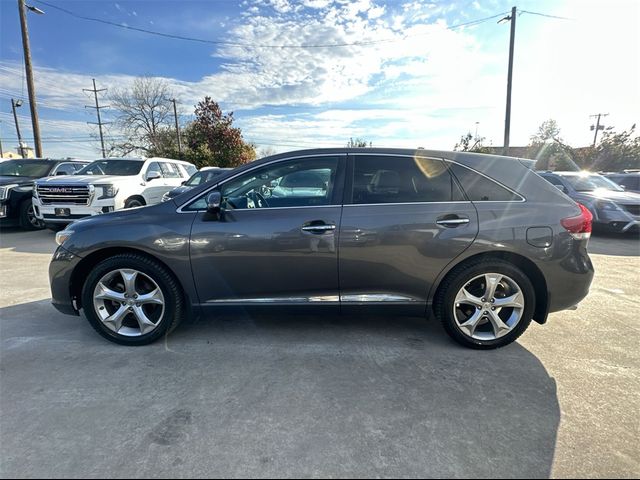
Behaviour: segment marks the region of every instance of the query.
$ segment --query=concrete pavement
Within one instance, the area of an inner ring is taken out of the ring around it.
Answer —
[[[640,354],[636,304],[640,299],[640,243],[634,238],[596,237],[590,242],[597,271],[591,294],[578,310],[553,314],[545,327],[534,324],[516,344],[491,353],[466,350],[451,342],[436,322],[402,318],[266,316],[241,314],[208,319],[181,326],[167,341],[140,348],[119,347],[100,338],[83,318],[60,315],[49,305],[46,269],[53,246],[53,232],[21,232],[17,230],[0,234],[0,474],[4,477],[372,477],[638,477],[640,473],[637,439],[640,435]]]

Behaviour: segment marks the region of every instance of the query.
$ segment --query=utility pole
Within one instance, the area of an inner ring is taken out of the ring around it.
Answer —
[[[178,120],[176,102],[176,98],[172,99],[174,112],[175,125],[177,137],[179,156],[180,159],[182,159],[182,154],[181,139],[179,125]]]
[[[17,103],[14,99],[11,99],[12,108],[15,124],[18,141],[20,152],[21,157],[24,158],[24,152],[22,140],[19,125],[18,119],[16,111],[16,107],[20,107],[22,105],[22,101],[18,99]]]
[[[42,147],[37,108],[34,82],[29,39],[26,16],[25,5],[24,0],[18,0],[18,4],[21,27],[25,64],[26,76],[33,132],[36,153],[36,157],[41,158],[43,157]],[[30,10],[40,14],[45,13],[34,7],[30,7]]]
[[[95,106],[89,106],[85,105],[85,108],[93,108],[96,110],[98,122],[86,122],[90,124],[98,125],[99,129],[100,139],[101,143],[102,157],[105,159],[106,155],[104,143],[103,131],[102,127],[104,123],[101,120],[100,110],[103,108],[107,108],[107,106],[100,106],[98,99],[98,92],[102,92],[108,89],[97,89],[95,79],[91,79],[93,80],[93,89],[82,89],[86,92],[91,92],[94,94],[95,102]]]
[[[608,115],[608,113],[603,114],[601,113],[597,113],[599,114],[590,115],[591,119],[597,117],[596,125],[591,125],[590,129],[595,130],[593,143],[593,147],[595,148],[597,140],[598,131],[600,130],[604,130],[606,126],[600,124],[601,117],[609,116]]]
[[[510,132],[511,110],[512,75],[513,71],[514,48],[516,21],[516,16],[517,8],[514,6],[511,11],[511,15],[501,20],[511,20],[510,41],[509,53],[508,76],[507,89],[506,106],[505,125],[503,149],[503,155],[507,155],[509,150]]]

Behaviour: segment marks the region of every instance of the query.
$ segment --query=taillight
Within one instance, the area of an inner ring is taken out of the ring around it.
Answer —
[[[592,221],[593,217],[590,211],[582,204],[578,203],[581,212],[578,216],[568,217],[561,220],[562,225],[570,234],[574,239],[586,239],[590,238],[592,227]]]

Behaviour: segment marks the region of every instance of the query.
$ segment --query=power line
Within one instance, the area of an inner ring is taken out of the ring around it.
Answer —
[[[257,44],[206,39],[166,33],[132,26],[103,19],[81,15],[69,10],[47,2],[42,0],[34,0],[37,2],[65,13],[79,19],[100,23],[124,29],[172,39],[217,45],[226,46],[232,46],[248,48],[273,48],[284,49],[293,48],[297,49],[318,48],[328,48],[358,46],[364,46],[402,41],[408,38],[430,35],[430,32],[418,34],[408,35],[401,38],[394,38],[356,42],[350,42],[327,44],[303,44],[291,45]],[[451,30],[468,26],[473,26],[488,21],[504,15],[509,12],[503,12],[498,14],[483,18],[447,27],[448,30]]]
[[[549,18],[565,20],[574,20],[574,19],[566,17],[551,15],[538,12],[534,12],[525,10],[521,10],[520,13],[523,14],[529,14],[536,15]]]

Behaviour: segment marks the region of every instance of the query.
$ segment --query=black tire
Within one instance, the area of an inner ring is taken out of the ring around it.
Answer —
[[[515,341],[528,327],[531,322],[535,307],[535,290],[530,280],[522,270],[511,263],[500,259],[480,259],[462,265],[453,269],[444,279],[434,300],[434,311],[436,316],[441,322],[445,330],[453,340],[464,346],[476,349],[493,349],[505,346]],[[453,313],[455,298],[459,291],[472,279],[485,273],[498,273],[506,275],[516,282],[524,295],[524,306],[521,317],[517,325],[508,333],[500,338],[489,340],[484,340],[473,338],[462,332],[455,320]]]
[[[19,222],[22,229],[29,230],[40,230],[44,228],[44,222],[36,218],[33,209],[33,204],[30,198],[21,202],[19,209]]]
[[[124,207],[125,209],[138,207],[145,206],[145,202],[137,198],[131,198],[126,201]]]
[[[126,253],[113,256],[97,264],[91,271],[83,287],[82,294],[82,306],[86,317],[94,329],[105,338],[115,343],[130,346],[138,346],[150,344],[163,336],[167,335],[175,329],[183,318],[186,312],[182,290],[178,282],[168,270],[156,261],[143,255],[132,253]],[[93,293],[98,282],[103,276],[112,271],[125,268],[138,270],[153,279],[159,287],[164,297],[165,302],[163,315],[156,323],[157,327],[149,333],[138,336],[130,337],[119,334],[109,329],[101,320],[95,310],[93,299]]]

